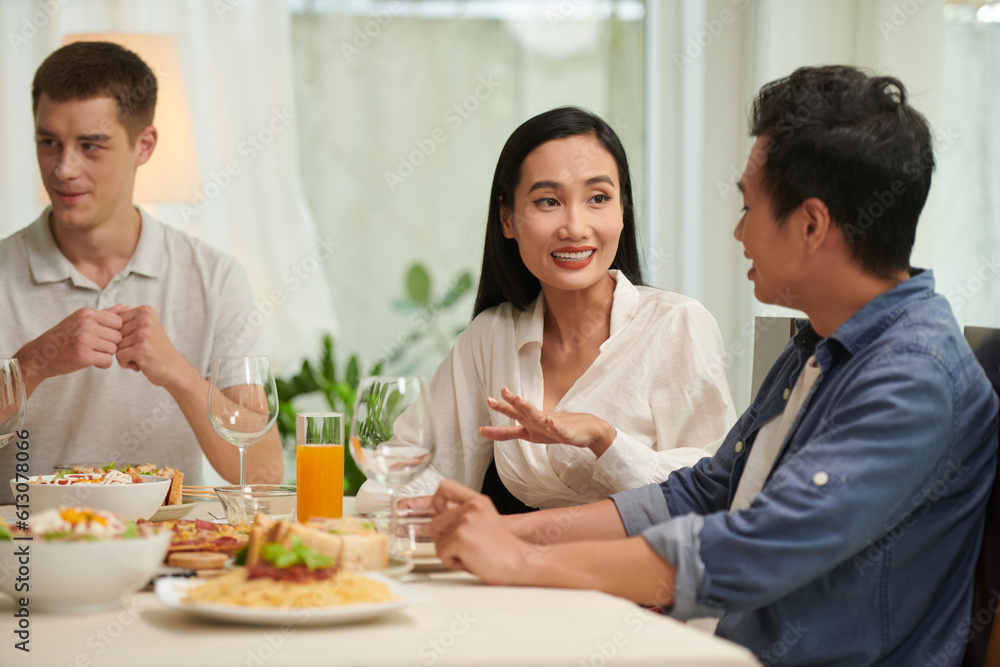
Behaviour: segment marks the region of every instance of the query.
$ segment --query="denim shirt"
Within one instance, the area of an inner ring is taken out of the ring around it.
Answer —
[[[755,401],[738,421],[715,456],[671,475],[665,482],[614,495],[614,500],[629,535],[640,535],[677,570],[674,617],[722,616],[716,633],[751,649],[765,665],[960,665],[975,610],[971,609],[973,573],[983,535],[985,507],[997,465],[998,399],[963,337],[945,298],[934,293],[933,273],[924,270],[869,302],[828,338],[821,339],[805,319],[768,374]],[[731,512],[729,508],[759,428],[783,412],[787,397],[805,363],[814,352],[821,374],[788,433],[770,476],[748,509]]]

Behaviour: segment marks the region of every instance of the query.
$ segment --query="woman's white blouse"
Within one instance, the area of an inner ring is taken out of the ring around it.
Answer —
[[[715,319],[700,303],[688,297],[648,287],[636,287],[617,271],[609,272],[616,281],[609,336],[595,361],[565,394],[552,412],[588,412],[608,421],[618,432],[613,444],[599,459],[588,449],[559,444],[544,445],[521,440],[494,443],[478,433],[483,425],[512,425],[516,422],[488,408],[486,397],[498,397],[504,386],[540,407],[543,403],[543,381],[540,361],[545,303],[543,295],[522,312],[505,303],[481,313],[459,337],[431,380],[431,394],[436,446],[432,465],[418,479],[402,488],[403,497],[433,494],[441,478],[453,479],[480,490],[490,459],[495,457],[499,475],[512,494],[531,507],[547,508],[594,502],[615,492],[665,480],[670,473],[713,454],[736,418],[728,386],[722,339]],[[369,480],[359,494],[358,505],[371,504],[382,488]]]

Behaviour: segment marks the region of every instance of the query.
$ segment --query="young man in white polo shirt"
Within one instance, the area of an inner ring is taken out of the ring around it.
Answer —
[[[0,354],[18,358],[27,391],[31,473],[50,474],[54,465],[76,462],[152,463],[179,468],[191,483],[200,483],[202,451],[222,477],[238,480],[238,449],[215,434],[205,412],[211,363],[217,355],[247,353],[256,340],[244,328],[254,302],[246,274],[233,258],[155,220],[132,204],[135,170],[150,159],[159,138],[153,122],[157,87],[155,75],[137,55],[113,43],[81,42],[65,46],[49,56],[37,70],[32,92],[38,165],[51,204],[34,223],[0,242],[0,294],[6,310],[6,322],[0,333]],[[248,450],[248,479],[259,482],[279,482],[282,476],[281,446],[275,430]],[[0,479],[13,478],[14,448],[0,449]],[[0,488],[0,502],[9,502],[9,489]]]
[[[491,583],[593,588],[661,607],[675,617],[719,616],[718,634],[750,648],[765,665],[959,665],[969,639],[973,574],[982,539],[986,506],[996,469],[998,422],[996,395],[964,339],[945,298],[935,293],[932,273],[909,267],[917,220],[929,191],[934,160],[927,121],[907,103],[905,87],[895,78],[870,76],[849,66],[803,68],[763,88],[754,104],[750,133],[757,138],[740,184],[745,208],[735,233],[752,265],[748,273],[758,299],[768,303],[793,302],[808,315],[767,376],[753,404],[736,423],[715,456],[672,474],[665,482],[620,493],[593,505],[499,518],[486,498],[450,481],[442,482],[433,503],[439,514],[432,524],[439,555],[450,566],[470,570]],[[499,410],[529,427],[551,418],[516,397]]]

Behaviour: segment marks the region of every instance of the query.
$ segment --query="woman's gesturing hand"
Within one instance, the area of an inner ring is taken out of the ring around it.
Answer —
[[[500,400],[493,398],[486,399],[490,408],[518,422],[518,426],[484,426],[479,431],[485,438],[498,441],[520,439],[543,444],[559,443],[591,449],[598,458],[610,447],[616,435],[615,429],[605,421],[590,413],[546,413],[539,410],[528,401],[502,387]]]

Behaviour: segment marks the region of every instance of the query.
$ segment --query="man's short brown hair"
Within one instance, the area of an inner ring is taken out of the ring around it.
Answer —
[[[157,94],[157,81],[153,72],[139,56],[120,45],[108,42],[76,42],[58,49],[48,56],[35,73],[32,88],[33,113],[37,114],[40,97],[43,93],[54,101],[84,100],[100,97],[109,97],[117,103],[119,121],[126,129],[130,143],[134,143],[140,132],[153,123]]]

